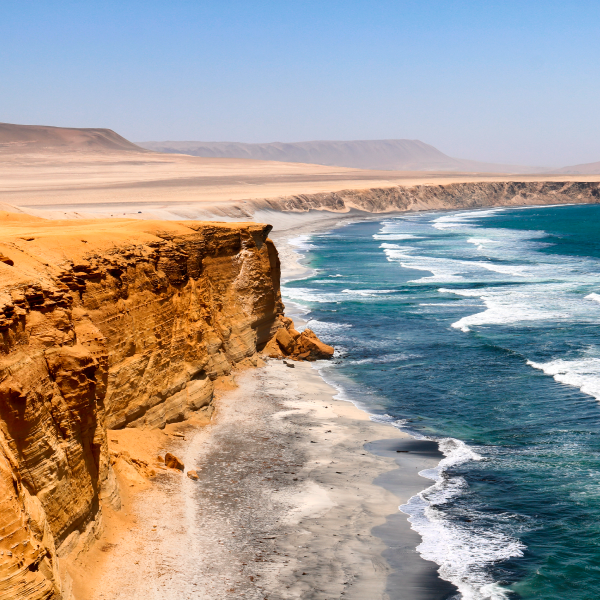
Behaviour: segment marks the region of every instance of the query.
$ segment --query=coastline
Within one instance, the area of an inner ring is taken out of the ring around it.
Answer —
[[[421,540],[398,507],[431,484],[417,473],[436,466],[443,456],[434,442],[419,442],[389,424],[371,421],[367,413],[344,400],[336,399],[337,391],[326,383],[312,365],[271,360],[263,368],[239,370],[218,385],[216,413],[211,423],[190,421],[168,426],[165,432],[154,433],[146,440],[145,457],[157,471],[152,483],[131,480],[131,473],[118,473],[121,490],[126,490],[121,511],[107,512],[105,532],[91,551],[71,562],[75,596],[93,600],[159,598],[341,598],[400,600],[442,600],[454,594],[456,588],[438,577],[436,564],[423,560],[415,549]],[[358,214],[326,217],[291,230],[283,228],[273,235],[281,255],[283,277],[289,281],[306,273],[289,239],[364,217]],[[195,482],[180,472],[162,467],[155,459],[159,449],[181,456],[187,470],[196,469],[200,478]],[[110,437],[139,452],[139,445],[125,439],[135,435],[126,430]],[[291,314],[298,323],[300,314]]]
[[[432,485],[431,480],[418,475],[422,470],[435,468],[444,457],[436,441],[419,440],[387,423],[381,423],[385,429],[381,433],[401,432],[404,439],[381,439],[363,445],[369,452],[393,460],[398,458],[398,450],[401,454],[410,453],[412,461],[402,464],[399,460],[394,461],[398,468],[375,477],[373,483],[390,491],[398,498],[397,509],[388,515],[384,525],[374,526],[371,533],[381,539],[386,545],[382,555],[391,569],[388,574],[385,599],[393,600],[443,600],[457,597],[458,588],[438,575],[438,564],[422,559],[415,548],[422,542],[420,535],[411,527],[408,514],[399,510],[401,505],[408,503],[409,499]],[[312,222],[288,229],[281,227],[270,234],[276,243],[282,264],[282,283],[306,277],[312,271],[301,263],[302,256],[291,240],[321,232],[329,231],[357,222],[372,221],[417,212],[412,210],[385,214],[385,215],[353,211],[349,214],[326,218],[321,217]],[[286,302],[286,311],[299,325],[306,326],[305,313],[301,306],[295,303]],[[343,400],[352,404],[359,412],[371,419],[370,413],[362,407],[356,406],[349,400]],[[424,460],[419,467],[417,456]],[[335,390],[338,396],[341,390]]]

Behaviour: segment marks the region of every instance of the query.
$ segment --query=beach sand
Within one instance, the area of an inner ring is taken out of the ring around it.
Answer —
[[[452,596],[456,588],[438,578],[436,565],[422,559],[415,549],[421,541],[397,507],[432,483],[417,473],[436,465],[442,457],[435,443],[417,441],[389,424],[371,421],[368,414],[346,401],[335,398],[337,391],[326,383],[313,363],[270,360],[264,367],[238,371],[219,383],[215,402],[217,409],[210,424],[192,421],[170,425],[163,431],[122,430],[109,433],[111,450],[125,450],[152,463],[158,474],[149,482],[131,472],[118,472],[124,507],[118,512],[105,511],[106,531],[90,552],[81,555],[69,566],[76,598],[96,600],[263,598],[273,599],[440,600]],[[306,272],[288,239],[317,228],[331,228],[338,220],[307,224],[305,229],[281,227],[277,236],[286,279],[295,278]],[[197,470],[197,481],[156,461],[168,450],[184,461],[186,470]],[[301,326],[301,314],[293,316]]]
[[[297,598],[416,599],[443,599],[453,590],[436,577],[436,566],[421,559],[415,549],[420,540],[397,507],[429,484],[417,473],[438,463],[441,456],[432,442],[428,448],[391,426],[371,421],[367,414],[348,402],[334,398],[336,391],[324,382],[313,365],[272,360],[263,368],[236,373],[237,389],[220,391],[217,412],[210,426],[200,428],[189,422],[170,427],[170,436],[162,432],[157,439],[163,450],[171,450],[200,475],[196,482],[175,469],[159,470],[154,482],[126,494],[122,510],[107,517],[107,531],[89,554],[81,556],[71,568],[76,596],[92,600],[213,598],[292,599]],[[129,481],[120,474],[121,489],[131,490]],[[120,442],[125,443],[130,432],[124,429]]]

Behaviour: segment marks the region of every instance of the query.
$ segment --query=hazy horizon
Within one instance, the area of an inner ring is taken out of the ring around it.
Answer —
[[[227,141],[254,143],[348,140],[414,139],[431,145],[452,157],[488,162],[553,167],[600,161],[600,123],[596,117],[600,44],[595,30],[600,4],[589,2],[447,2],[347,1],[280,3],[272,1],[176,2],[81,3],[33,1],[4,7],[0,28],[4,60],[0,67],[0,122],[74,127],[108,127],[132,141]]]
[[[462,156],[455,156],[441,150],[434,145],[429,143],[425,140],[417,139],[397,138],[379,139],[340,139],[336,140],[330,139],[317,139],[295,140],[284,141],[278,140],[250,142],[242,142],[230,139],[224,140],[185,139],[143,140],[129,140],[136,144],[143,144],[157,142],[194,143],[219,144],[246,144],[261,145],[284,144],[302,144],[322,142],[328,142],[335,143],[339,142],[346,143],[356,142],[401,141],[421,142],[436,149],[453,158],[469,160],[477,160],[470,157]],[[525,166],[536,166],[543,167],[546,165],[522,165]]]

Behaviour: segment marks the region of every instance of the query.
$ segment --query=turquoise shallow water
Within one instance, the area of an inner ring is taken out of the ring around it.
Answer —
[[[309,326],[338,349],[335,362],[321,367],[324,375],[346,396],[371,411],[375,418],[390,421],[416,435],[438,439],[446,457],[435,471],[426,473],[433,485],[402,508],[424,540],[418,552],[439,564],[441,576],[457,585],[463,598],[477,600],[511,598],[555,600],[600,598],[600,247],[600,206],[553,207],[404,215],[375,222],[358,223],[296,241],[314,275],[284,285],[284,299],[303,305],[309,312]]]

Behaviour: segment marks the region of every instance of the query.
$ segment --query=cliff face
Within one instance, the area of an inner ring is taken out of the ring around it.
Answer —
[[[279,289],[279,261],[265,225],[116,221],[112,222],[49,222],[4,215],[0,248],[0,560],[0,598],[63,599],[57,558],[100,530],[102,502],[118,505],[119,497],[107,450],[106,428],[161,427],[201,410],[210,414],[214,380],[242,361],[255,364],[257,347],[270,340],[282,311]]]
[[[345,190],[340,192],[296,195],[265,202],[271,209],[298,212],[303,212],[311,209],[344,212],[353,209],[376,213],[412,210],[468,209],[498,206],[511,206],[576,203],[600,203],[600,182],[510,182],[504,181],[486,182],[454,183],[443,185],[429,185],[399,186],[360,190]]]

